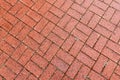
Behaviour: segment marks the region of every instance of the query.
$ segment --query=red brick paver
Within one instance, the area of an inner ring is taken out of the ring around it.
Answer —
[[[0,80],[120,80],[120,0],[0,0]]]

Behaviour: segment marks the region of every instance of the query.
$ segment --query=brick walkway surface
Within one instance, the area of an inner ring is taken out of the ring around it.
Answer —
[[[120,80],[120,0],[0,0],[0,80]]]

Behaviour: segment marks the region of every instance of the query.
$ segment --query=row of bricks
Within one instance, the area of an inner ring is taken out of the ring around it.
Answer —
[[[119,72],[120,68],[118,65],[116,68],[116,64],[104,56],[102,55],[100,56],[96,64],[94,65],[93,70],[95,70],[95,72],[91,71],[89,74],[90,68],[83,66],[87,68],[88,69],[84,69],[82,72],[84,73],[81,73],[82,68],[80,67],[82,67],[82,63],[78,61],[79,60],[87,59],[88,60],[85,56],[84,54],[80,53],[78,57],[77,58],[79,59],[74,61],[70,67],[60,59],[58,57],[54,57],[52,61],[50,62],[54,65],[58,67],[57,68],[61,70],[62,71],[61,73],[60,71],[61,75],[62,76],[58,76],[62,78],[63,74],[62,72],[65,72],[66,72],[67,69],[67,73],[65,74],[71,78],[74,78],[75,76],[75,80],[84,79],[87,74],[89,73],[88,77],[89,76],[92,80],[92,78],[95,79],[96,79],[96,77],[91,75],[92,74],[97,75],[98,77],[98,79],[105,79],[105,78],[109,79],[113,73],[113,71],[116,72],[114,73],[118,75],[120,74]],[[47,66],[48,63],[44,60],[46,59],[40,58],[38,54],[34,54],[34,55],[31,59],[32,61],[27,62],[27,64],[25,66],[26,69],[32,73],[33,73],[34,76],[39,77],[40,75],[42,76],[39,78],[42,79],[49,79],[55,71],[56,67],[52,67],[53,66],[52,65]],[[29,74],[28,72],[24,74],[21,73],[26,70],[23,69],[22,71],[22,67],[19,63],[15,63],[17,62],[10,58],[9,58],[5,64],[1,68],[3,69],[0,69],[1,75],[5,75],[3,76],[7,78],[9,79],[13,79],[15,76],[15,74],[18,74],[20,70],[21,71],[19,75],[17,77],[18,79],[20,74],[23,75],[22,78],[26,78],[28,76],[23,76]],[[1,57],[5,59],[3,59],[4,62],[6,58],[7,59],[8,56],[4,54],[2,54]],[[40,74],[42,74],[42,69],[37,66],[39,66],[43,68],[47,67],[43,73],[44,74],[46,75],[42,75]],[[9,76],[7,77],[7,74],[10,73],[11,77]],[[48,73],[49,73],[50,70],[51,74],[49,75],[45,74]],[[97,74],[99,73],[103,75],[103,77]],[[12,69],[12,72],[8,70],[11,69]],[[84,75],[84,77],[80,76],[83,75]],[[27,58],[26,60],[29,58],[25,57]],[[1,65],[3,63],[2,61]],[[41,62],[38,61],[40,60]],[[86,61],[85,64],[86,66]],[[69,59],[68,57],[67,59]],[[50,67],[48,66],[52,66]],[[113,70],[115,69],[115,71]],[[72,69],[72,73],[71,71]],[[79,74],[78,72],[79,70]],[[17,66],[14,66],[15,65]],[[75,66],[77,67],[74,67]]]

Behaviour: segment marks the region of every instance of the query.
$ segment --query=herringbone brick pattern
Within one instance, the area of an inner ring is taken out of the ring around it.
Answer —
[[[0,0],[0,80],[120,80],[120,0]]]

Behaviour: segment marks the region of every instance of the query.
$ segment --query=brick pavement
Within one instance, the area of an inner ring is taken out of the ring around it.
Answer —
[[[0,80],[120,80],[120,0],[0,0]]]

